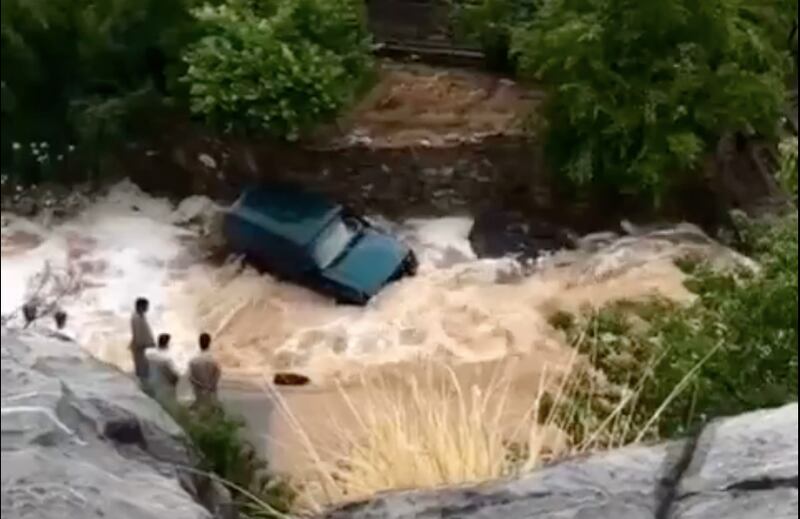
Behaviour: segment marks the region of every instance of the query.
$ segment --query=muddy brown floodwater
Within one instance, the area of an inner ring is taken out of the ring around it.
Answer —
[[[491,398],[492,404],[502,405],[502,423],[508,425],[508,435],[523,433],[514,429],[529,414],[548,380],[551,389],[557,385],[557,376],[569,368],[575,360],[572,350],[563,349],[528,355],[516,355],[497,360],[453,365],[448,369],[446,364],[431,364],[425,361],[413,361],[363,368],[357,375],[353,373],[334,384],[323,384],[301,387],[270,387],[267,380],[259,384],[252,380],[228,381],[222,395],[228,407],[251,421],[249,438],[265,455],[274,470],[292,474],[302,474],[314,469],[313,454],[325,458],[344,455],[343,439],[362,433],[358,424],[363,420],[362,413],[375,412],[375,406],[393,400],[398,391],[408,391],[409,384],[420,383],[426,388],[426,373],[432,374],[437,387],[455,388],[449,377],[454,377],[458,388],[470,394],[475,388],[499,387]],[[453,395],[453,406],[459,405],[459,400]],[[553,449],[559,437],[551,439]]]
[[[392,284],[364,308],[338,306],[317,294],[233,263],[218,265],[207,260],[199,238],[202,223],[214,204],[196,196],[177,206],[144,193],[123,181],[71,219],[53,226],[4,214],[2,234],[2,313],[14,324],[20,317],[14,313],[40,284],[40,298],[56,297],[68,287],[60,302],[69,314],[69,325],[82,346],[97,357],[129,371],[128,321],[134,297],[145,296],[151,300],[151,322],[156,333],[171,332],[175,361],[182,367],[196,350],[196,337],[201,330],[214,335],[213,349],[223,366],[228,401],[245,412],[255,438],[273,437],[269,448],[280,468],[295,467],[296,435],[271,411],[260,385],[277,371],[293,371],[310,377],[314,386],[284,391],[285,397],[317,442],[325,443],[324,409],[337,415],[335,380],[349,380],[373,369],[386,369],[401,379],[414,362],[432,360],[454,366],[464,378],[478,384],[483,376],[471,370],[512,359],[515,399],[526,406],[543,366],[561,366],[571,351],[561,334],[548,323],[548,317],[558,310],[574,311],[585,305],[598,306],[615,299],[634,299],[656,294],[683,302],[692,298],[683,285],[683,275],[672,260],[690,253],[729,263],[744,260],[689,226],[675,232],[656,232],[602,241],[589,241],[583,250],[563,251],[522,266],[514,258],[476,259],[468,239],[472,220],[467,216],[388,223],[416,250],[422,262],[417,276]],[[45,270],[51,274],[43,285],[40,274]]]

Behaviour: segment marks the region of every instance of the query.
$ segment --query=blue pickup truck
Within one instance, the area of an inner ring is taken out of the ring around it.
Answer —
[[[404,276],[415,275],[418,262],[413,252],[400,241],[376,228],[369,222],[341,205],[329,201],[320,195],[287,185],[248,188],[225,213],[223,221],[223,234],[229,248],[235,253],[243,255],[252,263],[280,278],[290,280],[332,297],[339,303],[364,305],[387,284]]]

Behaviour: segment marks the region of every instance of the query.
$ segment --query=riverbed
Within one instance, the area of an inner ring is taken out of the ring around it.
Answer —
[[[547,319],[558,310],[573,311],[619,299],[634,299],[656,294],[678,301],[692,300],[673,259],[692,253],[720,261],[744,260],[690,226],[642,231],[627,236],[599,235],[582,240],[577,250],[556,251],[531,261],[515,257],[477,258],[468,237],[474,220],[468,215],[391,222],[374,215],[373,220],[405,240],[421,258],[418,275],[392,284],[363,308],[338,305],[315,293],[258,272],[234,260],[220,261],[207,255],[201,235],[214,202],[197,196],[177,204],[148,195],[126,180],[112,187],[74,216],[55,225],[3,213],[2,244],[2,314],[9,325],[20,325],[19,307],[33,296],[56,303],[69,314],[68,331],[89,353],[126,371],[132,370],[128,348],[130,315],[135,297],[147,297],[151,302],[150,320],[155,333],[169,332],[173,338],[172,355],[182,370],[196,350],[197,335],[204,330],[214,337],[212,348],[223,367],[226,391],[230,404],[248,415],[254,439],[265,442],[272,437],[272,451],[291,452],[295,434],[282,419],[272,420],[263,388],[276,371],[290,371],[309,376],[312,386],[283,391],[289,405],[294,405],[308,429],[325,430],[318,408],[336,412],[335,385],[375,369],[397,366],[396,374],[420,361],[435,360],[468,372],[471,365],[510,362],[520,383],[514,394],[529,400],[536,373],[565,363],[573,351]],[[294,466],[292,456],[275,456],[279,470]],[[483,377],[472,375],[477,385]],[[46,316],[40,326],[50,325]]]

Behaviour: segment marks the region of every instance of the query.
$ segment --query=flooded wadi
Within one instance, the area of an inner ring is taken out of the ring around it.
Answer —
[[[278,454],[294,451],[285,445],[296,439],[285,419],[273,420],[264,386],[278,370],[300,373],[311,379],[311,386],[281,390],[287,402],[308,430],[324,431],[321,409],[337,414],[337,387],[375,369],[399,377],[421,361],[432,360],[452,366],[458,375],[480,382],[494,369],[511,369],[517,381],[512,394],[529,400],[542,370],[563,368],[573,355],[562,334],[550,325],[548,319],[558,310],[573,311],[619,299],[635,299],[655,293],[682,302],[692,297],[683,285],[684,276],[672,260],[691,252],[723,261],[744,261],[688,224],[665,230],[632,230],[627,236],[598,235],[585,238],[575,250],[555,251],[529,262],[513,257],[477,258],[468,239],[473,220],[467,215],[391,222],[376,216],[372,219],[396,233],[415,250],[421,262],[417,276],[392,283],[365,307],[341,306],[304,288],[263,275],[233,259],[223,262],[210,259],[201,236],[215,205],[208,199],[193,196],[176,205],[148,195],[129,182],[121,182],[83,209],[79,214],[53,226],[3,213],[2,244],[2,314],[13,321],[20,307],[30,296],[56,298],[69,314],[69,329],[82,346],[96,357],[130,372],[129,318],[134,298],[144,296],[151,300],[151,323],[155,333],[168,332],[173,336],[172,354],[178,366],[184,367],[196,348],[196,335],[205,330],[214,336],[213,349],[222,365],[231,405],[246,414],[257,438],[272,438],[277,468],[293,466]]]

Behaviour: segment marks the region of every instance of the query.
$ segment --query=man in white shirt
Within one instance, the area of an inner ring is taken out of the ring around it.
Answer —
[[[23,317],[25,322],[23,327],[26,329],[31,327],[36,320],[38,316],[38,309],[36,303],[33,301],[29,301],[23,305],[22,310]]]
[[[171,338],[169,334],[162,334],[158,336],[157,348],[146,349],[145,354],[148,364],[148,383],[154,397],[165,404],[176,402],[176,389],[179,378],[179,374],[174,362],[169,354],[169,345]]]
[[[221,370],[218,363],[211,354],[210,350],[211,339],[210,335],[206,333],[202,333],[199,338],[199,353],[189,362],[189,379],[193,389],[195,397],[194,406],[205,407],[214,407],[217,402],[217,396],[218,384],[221,377]]]
[[[135,374],[139,379],[141,384],[146,387],[148,379],[148,364],[145,354],[145,350],[155,347],[152,331],[146,317],[149,307],[149,301],[144,298],[138,298],[135,302],[135,309],[131,319],[131,339],[130,348],[132,356]]]

